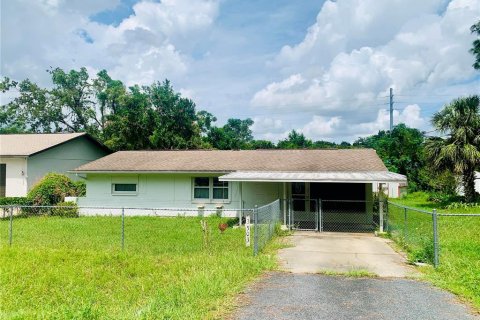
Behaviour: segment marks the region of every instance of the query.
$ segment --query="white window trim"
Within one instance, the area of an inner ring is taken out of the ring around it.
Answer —
[[[111,185],[111,194],[115,196],[137,196],[139,187],[138,183],[126,182],[112,182]],[[115,187],[113,187],[117,184],[135,184],[136,186],[136,191],[115,191]]]
[[[226,199],[214,199],[213,196],[213,179],[219,177],[210,177],[194,176],[196,177],[192,177],[191,182],[192,187],[191,192],[192,203],[199,204],[203,204],[207,203],[210,204],[223,203],[221,204],[230,203],[231,201],[231,183],[227,181],[228,194],[228,198]],[[196,198],[194,197],[195,193],[195,178],[209,178],[209,198]]]

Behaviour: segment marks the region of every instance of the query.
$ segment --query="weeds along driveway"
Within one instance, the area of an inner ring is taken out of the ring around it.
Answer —
[[[287,271],[295,273],[346,272],[360,270],[375,274],[381,277],[399,277],[414,276],[416,273],[414,269],[407,264],[404,257],[392,249],[392,247],[388,244],[389,240],[377,237],[370,233],[342,233],[324,232],[320,233],[312,232],[295,232],[293,235],[287,238],[292,245],[291,247],[280,250],[278,255],[280,263],[281,269]]]
[[[337,276],[329,276],[314,274],[298,274],[277,272],[268,275],[248,290],[244,296],[244,306],[239,309],[234,318],[238,320],[257,319],[255,320],[279,319],[283,320],[316,319],[340,320],[345,319],[384,319],[455,320],[480,319],[473,315],[467,307],[457,302],[455,296],[433,287],[426,283],[400,278],[352,278]]]

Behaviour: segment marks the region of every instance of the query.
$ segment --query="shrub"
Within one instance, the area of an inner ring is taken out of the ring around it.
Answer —
[[[42,178],[28,193],[27,198],[35,205],[41,205],[46,206],[55,205],[63,201],[66,196],[76,196],[77,192],[77,188],[74,182],[70,178],[65,175],[56,173],[49,173]]]
[[[83,197],[86,196],[86,184],[84,181],[80,180],[78,181],[74,181],[76,192],[75,196],[79,197]]]
[[[78,217],[79,213],[78,208],[76,204],[72,202],[61,202],[56,205],[56,207],[51,210],[51,216],[68,217]]]
[[[14,205],[25,206],[32,205],[32,201],[26,197],[3,197],[1,198],[0,199],[0,205],[6,205],[4,206],[10,205]]]

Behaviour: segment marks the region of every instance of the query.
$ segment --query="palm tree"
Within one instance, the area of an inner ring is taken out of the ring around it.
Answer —
[[[431,165],[438,170],[450,170],[457,174],[462,175],[462,179],[466,202],[475,202],[475,168],[480,165],[480,97],[477,95],[456,99],[440,111],[434,114],[432,121],[433,126],[447,138],[431,138],[426,141],[426,154]]]

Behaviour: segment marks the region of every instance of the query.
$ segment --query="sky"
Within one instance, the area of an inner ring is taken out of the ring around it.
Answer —
[[[47,69],[57,67],[69,70],[85,66],[92,76],[105,68],[113,78],[121,80],[126,84],[148,84],[168,78],[176,90],[195,101],[198,110],[207,110],[218,117],[217,125],[223,125],[228,118],[251,118],[256,122],[252,127],[255,138],[275,141],[285,138],[293,128],[314,140],[349,141],[389,128],[388,93],[391,87],[394,93],[394,123],[403,123],[430,133],[430,116],[455,98],[480,93],[480,72],[473,69],[473,56],[468,52],[475,37],[468,30],[480,17],[480,0],[338,0],[334,1],[294,0],[160,0],[14,0],[1,2],[1,49],[0,75],[19,80],[28,78],[46,87],[51,85]]]

